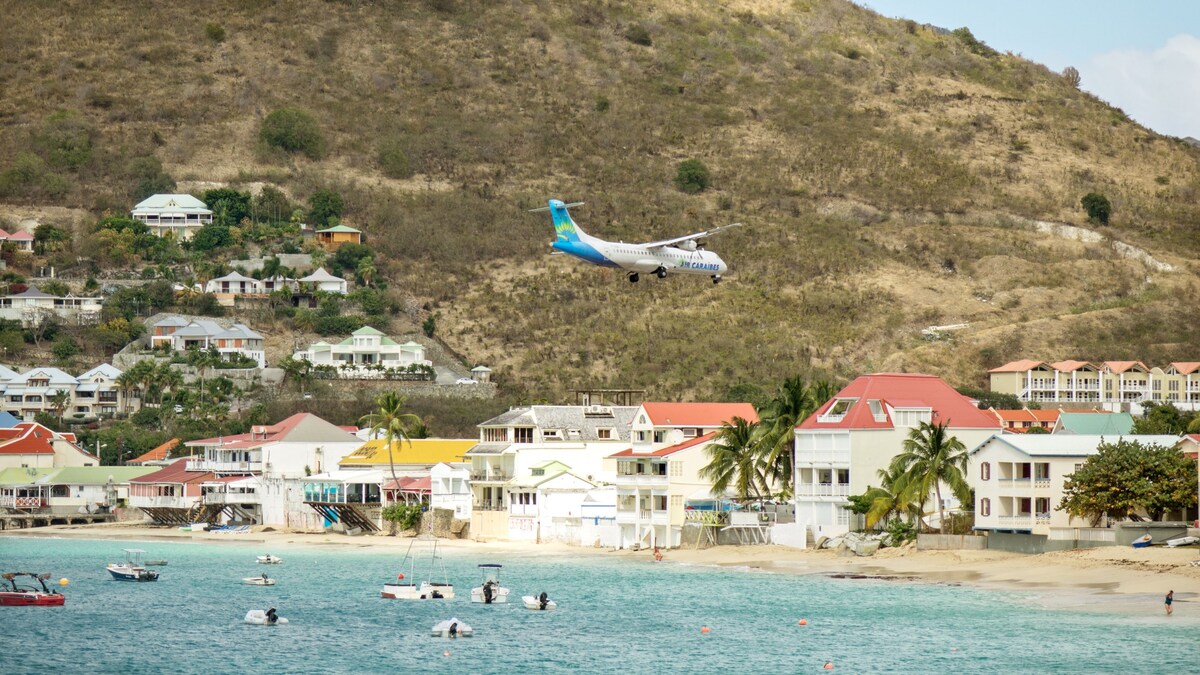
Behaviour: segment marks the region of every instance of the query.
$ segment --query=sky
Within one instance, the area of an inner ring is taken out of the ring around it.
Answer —
[[[976,37],[1000,52],[1010,51],[1060,72],[1069,65],[1079,69],[1082,88],[1118,107],[1136,121],[1164,135],[1200,137],[1200,0],[857,0],[859,4],[886,16],[906,18],[950,29],[967,26]]]

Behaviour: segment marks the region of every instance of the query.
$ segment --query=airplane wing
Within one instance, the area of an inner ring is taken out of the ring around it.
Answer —
[[[701,238],[710,236],[731,228],[741,226],[741,223],[734,223],[705,231],[665,240],[643,244],[648,248],[659,248]]]

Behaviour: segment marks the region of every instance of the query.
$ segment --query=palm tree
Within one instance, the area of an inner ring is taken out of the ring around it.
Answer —
[[[939,529],[943,534],[945,530],[944,506],[941,496],[941,486],[943,482],[964,502],[969,499],[970,490],[965,478],[969,458],[965,445],[955,437],[947,433],[947,424],[931,424],[923,421],[920,426],[912,430],[903,445],[903,452],[892,459],[891,470],[905,473],[914,497],[923,501],[932,490],[936,496],[939,519]]]
[[[889,467],[877,470],[881,483],[881,487],[869,487],[864,494],[868,499],[870,507],[866,514],[865,524],[867,528],[872,528],[878,523],[903,514],[908,514],[910,522],[919,521],[924,499],[915,500],[907,474]]]
[[[382,431],[384,435],[384,442],[387,446],[389,463],[393,483],[398,481],[395,471],[393,448],[395,440],[409,441],[411,430],[422,423],[420,417],[414,414],[403,412],[407,397],[392,391],[382,393],[374,400],[378,411],[364,416],[360,419],[360,424],[370,425],[371,435],[375,436]]]
[[[71,400],[71,392],[67,390],[59,389],[49,396],[49,402],[53,410],[55,410],[58,416],[60,427],[63,423],[63,415]]]
[[[762,487],[766,480],[764,473],[766,469],[761,460],[761,456],[756,447],[757,424],[740,417],[735,417],[725,424],[705,449],[709,462],[700,470],[699,475],[710,481],[714,495],[724,495],[732,486],[738,501],[745,502],[762,499]]]
[[[130,394],[133,390],[138,389],[139,384],[136,373],[134,373],[129,369],[117,377],[114,383],[119,387],[125,406],[127,412],[129,408],[129,400]]]
[[[834,385],[826,381],[819,381],[808,385],[800,375],[786,379],[773,399],[765,405],[761,411],[760,437],[756,445],[763,456],[766,478],[780,487],[780,497],[787,499],[792,493],[795,427],[835,393]],[[764,491],[770,490],[764,483]]]
[[[171,367],[170,362],[164,362],[157,367],[155,374],[155,383],[158,391],[157,402],[161,406],[165,393],[168,389],[173,392],[183,385],[183,376],[179,371]]]
[[[358,264],[356,270],[358,276],[362,279],[365,286],[370,287],[377,273],[377,270],[374,264],[373,257],[367,256],[361,259]]]

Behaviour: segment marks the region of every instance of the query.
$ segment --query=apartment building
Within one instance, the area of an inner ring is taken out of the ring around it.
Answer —
[[[1200,410],[1200,362],[1174,362],[1162,367],[1150,367],[1139,361],[1108,361],[1096,363],[1069,360],[1050,363],[1032,360],[1017,360],[989,371],[991,391],[1015,395],[1019,400],[1070,405],[1076,407],[1100,407],[1110,410],[1126,410],[1140,415],[1142,402],[1170,403],[1182,409]]]

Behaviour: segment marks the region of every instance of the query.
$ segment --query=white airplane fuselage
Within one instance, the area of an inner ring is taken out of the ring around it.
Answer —
[[[555,249],[596,265],[619,268],[638,273],[653,273],[661,269],[668,273],[679,273],[712,276],[725,274],[729,268],[717,253],[699,249],[693,251],[671,246],[649,248],[645,245],[606,241],[581,233],[578,241],[557,241],[552,245]]]

